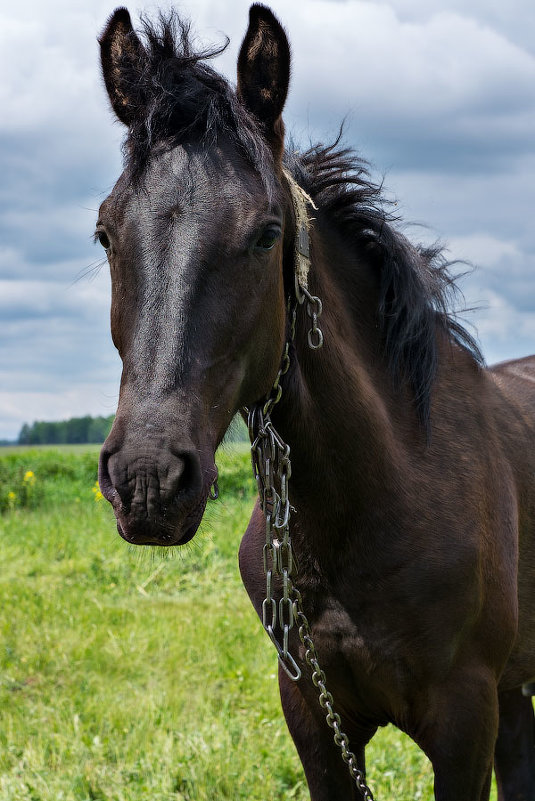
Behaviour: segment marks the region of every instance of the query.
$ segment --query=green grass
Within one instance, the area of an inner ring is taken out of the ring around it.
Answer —
[[[97,449],[17,451],[0,459],[1,475],[20,480],[29,470],[35,474],[33,507],[14,507],[0,516],[0,799],[11,801],[309,801],[304,776],[281,713],[276,678],[276,657],[242,587],[237,566],[237,549],[252,506],[254,489],[244,448],[219,454],[221,500],[211,504],[199,534],[188,547],[167,552],[135,549],[119,539],[108,503],[95,501],[93,490]],[[392,727],[379,732],[367,752],[369,780],[378,798],[404,801],[433,798],[430,765],[416,747]]]
[[[13,444],[0,446],[0,461],[5,455],[12,454],[16,454],[23,455],[29,453],[35,453],[44,452],[57,454],[58,453],[76,454],[87,452],[94,454],[98,451],[99,446],[93,443],[74,444],[57,444],[53,445],[47,444],[23,445]]]

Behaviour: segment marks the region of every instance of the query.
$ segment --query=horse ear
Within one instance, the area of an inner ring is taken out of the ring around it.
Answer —
[[[122,7],[115,9],[99,39],[103,76],[112,107],[119,120],[126,125],[130,125],[136,115],[136,110],[142,99],[138,86],[139,78],[147,57],[145,50],[140,40],[134,31],[128,10]]]
[[[266,138],[278,155],[282,152],[284,133],[282,114],[288,91],[290,76],[290,48],[284,29],[270,9],[260,4],[255,4],[250,7],[249,18],[249,26],[240,50],[237,67],[237,93],[240,100],[257,119],[261,125]]]

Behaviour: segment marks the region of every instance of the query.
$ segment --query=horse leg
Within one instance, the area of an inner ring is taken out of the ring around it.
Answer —
[[[342,759],[340,749],[335,745],[332,732],[326,723],[324,713],[316,699],[312,697],[313,707],[305,700],[298,684],[291,681],[283,670],[279,667],[279,683],[282,705],[287,724],[303,766],[310,794],[311,801],[363,801],[345,763]],[[357,759],[360,769],[364,771],[364,752],[366,743],[371,739],[376,729],[372,728],[358,740],[353,738],[349,744]]]
[[[495,768],[498,790],[498,801],[535,801],[535,720],[531,698],[523,695],[521,688],[499,693],[499,712],[500,716],[498,737],[495,750]]]
[[[492,776],[493,770],[491,766],[487,773],[487,777],[484,783],[482,791],[480,798],[480,801],[487,801],[490,797],[490,793],[492,782]]]
[[[494,751],[498,728],[498,696],[494,677],[485,677],[482,670],[458,670],[450,678],[447,684],[432,689],[425,697],[427,709],[413,737],[432,762],[435,778],[434,789],[436,801],[489,801]]]

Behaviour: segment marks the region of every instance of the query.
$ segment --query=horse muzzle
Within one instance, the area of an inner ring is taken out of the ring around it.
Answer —
[[[203,469],[198,451],[190,443],[177,448],[153,448],[145,449],[141,446],[125,445],[119,446],[108,438],[102,449],[99,464],[99,483],[102,494],[114,508],[119,533],[127,542],[138,545],[169,546],[182,545],[192,539],[200,525],[211,487],[218,475],[214,463]]]

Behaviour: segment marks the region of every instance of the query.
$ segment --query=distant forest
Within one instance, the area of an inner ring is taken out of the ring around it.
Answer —
[[[103,443],[107,436],[113,423],[114,415],[94,417],[87,415],[83,417],[71,418],[65,421],[53,422],[38,421],[31,424],[23,424],[17,441],[21,445],[80,444],[89,443]],[[237,414],[229,428],[225,437],[225,442],[248,441],[247,427]]]
[[[65,421],[51,422],[37,421],[31,424],[23,424],[17,442],[22,445],[73,444],[98,443],[104,442],[113,424],[114,415],[94,417],[88,415],[81,417],[71,418]]]

